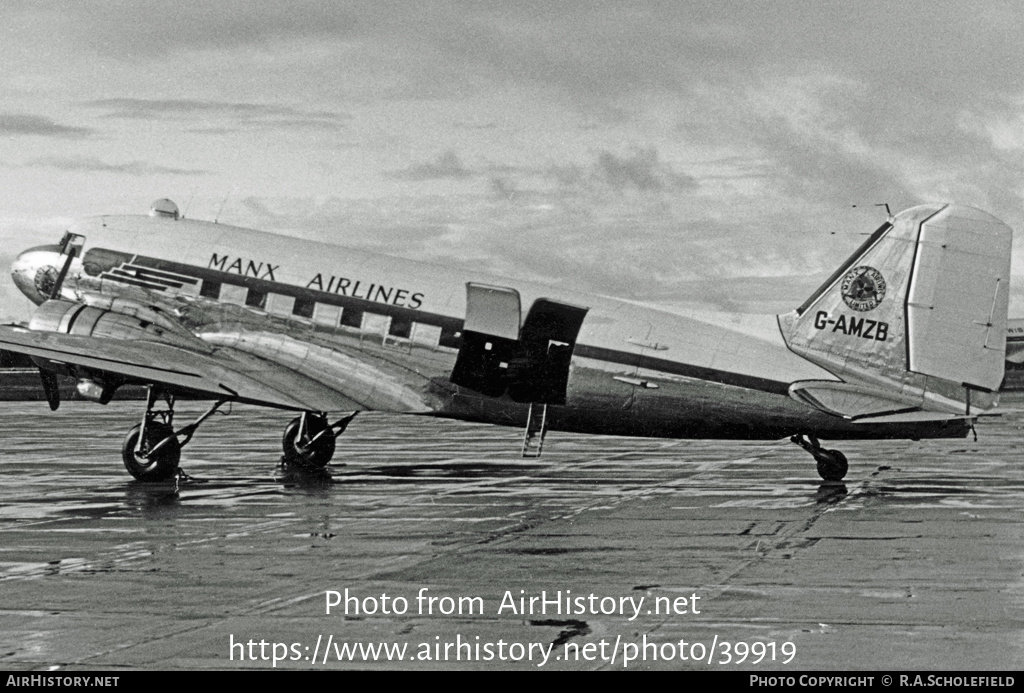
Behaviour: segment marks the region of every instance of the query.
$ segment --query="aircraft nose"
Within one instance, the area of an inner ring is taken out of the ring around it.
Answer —
[[[22,293],[36,304],[40,304],[49,299],[58,278],[61,258],[59,246],[38,246],[24,251],[17,256],[11,267],[11,275],[17,287]]]

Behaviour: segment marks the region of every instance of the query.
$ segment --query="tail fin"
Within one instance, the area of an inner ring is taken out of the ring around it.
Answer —
[[[1004,369],[1012,230],[1007,225],[980,210],[956,205],[923,205],[903,211],[877,230],[848,261],[797,310],[778,319],[789,348],[833,373],[849,386],[795,384],[791,394],[819,406],[824,392],[832,404],[822,407],[852,418],[874,415],[887,411],[920,410],[971,414],[994,405]],[[837,399],[838,390],[847,391]]]

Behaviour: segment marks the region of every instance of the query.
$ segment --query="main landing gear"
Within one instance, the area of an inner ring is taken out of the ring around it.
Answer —
[[[131,427],[122,445],[122,457],[127,471],[137,480],[149,482],[167,480],[175,477],[178,471],[181,450],[192,438],[199,425],[230,400],[226,399],[219,400],[195,421],[177,431],[173,430],[174,396],[158,386],[150,386],[147,399],[147,407],[141,424]],[[166,409],[157,411],[155,407],[162,396],[166,404]]]
[[[304,412],[286,426],[282,439],[283,459],[284,463],[293,463],[313,469],[322,469],[330,462],[335,451],[335,438],[342,434],[358,412],[353,413],[332,424],[328,422],[326,414],[317,412]]]
[[[792,436],[790,440],[804,449],[812,455],[816,461],[818,474],[826,481],[839,481],[844,478],[848,470],[848,461],[844,454],[837,450],[829,450],[822,448],[818,440],[812,436],[807,435],[807,441],[801,434]]]

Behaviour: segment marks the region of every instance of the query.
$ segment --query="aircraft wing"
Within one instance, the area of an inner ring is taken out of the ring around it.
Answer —
[[[30,330],[19,326],[0,325],[0,348],[69,365],[116,374],[147,383],[156,383],[189,390],[216,398],[228,397],[237,401],[290,409],[318,411],[344,411],[365,408],[343,394],[295,371],[268,360],[230,348],[219,348],[203,353],[153,341],[125,340]]]

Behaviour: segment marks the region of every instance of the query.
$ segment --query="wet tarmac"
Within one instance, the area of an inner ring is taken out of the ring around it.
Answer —
[[[208,421],[183,453],[182,467],[190,478],[176,484],[139,484],[126,475],[120,460],[121,438],[141,415],[142,403],[116,402],[106,407],[69,402],[52,415],[43,403],[0,403],[0,670],[237,668],[524,669],[874,670],[1020,670],[1024,661],[1024,415],[979,424],[979,440],[849,442],[838,445],[850,457],[851,470],[843,484],[821,484],[810,457],[791,443],[646,440],[551,433],[539,460],[519,458],[520,431],[416,417],[361,414],[339,441],[336,464],[319,474],[279,466],[280,434],[290,414],[246,407]],[[180,405],[180,424],[203,405]]]

